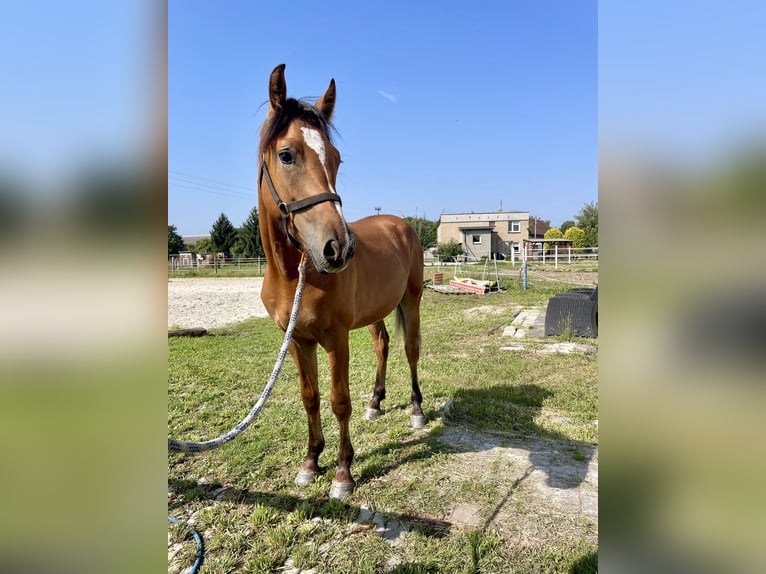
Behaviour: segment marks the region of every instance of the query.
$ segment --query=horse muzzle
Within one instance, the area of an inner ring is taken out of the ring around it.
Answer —
[[[320,254],[315,254],[309,249],[315,268],[322,273],[337,273],[343,270],[347,267],[354,255],[355,249],[355,240],[353,235],[347,230],[344,238],[332,238],[325,243]]]

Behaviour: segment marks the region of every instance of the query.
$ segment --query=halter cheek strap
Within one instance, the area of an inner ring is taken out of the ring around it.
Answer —
[[[338,194],[327,192],[314,195],[288,204],[281,200],[276,190],[268,169],[264,158],[262,158],[259,177],[259,186],[264,175],[270,192],[282,216],[283,227],[286,234],[292,243],[298,250],[303,251],[300,242],[289,232],[288,219],[290,214],[299,212],[307,209],[319,203],[327,201],[332,201],[342,205],[341,197]]]

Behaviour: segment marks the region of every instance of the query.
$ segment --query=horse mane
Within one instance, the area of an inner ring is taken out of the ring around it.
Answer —
[[[267,119],[262,128],[261,135],[261,142],[259,148],[259,156],[274,143],[275,139],[285,131],[291,122],[297,119],[302,120],[320,131],[333,143],[332,133],[337,131],[329,119],[309,102],[301,99],[287,98],[280,109],[276,110],[271,117]]]

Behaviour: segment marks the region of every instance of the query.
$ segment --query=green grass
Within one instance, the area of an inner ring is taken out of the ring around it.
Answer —
[[[194,515],[195,526],[205,539],[205,559],[199,572],[275,572],[288,565],[328,573],[371,572],[596,572],[595,538],[586,536],[583,524],[567,525],[547,511],[540,512],[540,528],[555,529],[560,535],[519,541],[511,519],[490,523],[489,517],[500,508],[533,518],[538,511],[517,471],[496,457],[485,469],[466,465],[465,459],[483,454],[452,446],[444,437],[447,432],[487,433],[500,443],[521,440],[556,441],[561,455],[585,463],[597,441],[598,396],[596,355],[545,355],[535,353],[534,341],[527,352],[503,352],[502,324],[509,324],[519,307],[544,306],[549,297],[570,287],[562,283],[540,284],[524,292],[514,279],[502,279],[503,294],[445,296],[426,289],[422,307],[422,349],[419,373],[429,431],[410,430],[408,368],[400,342],[392,337],[384,415],[374,423],[360,419],[372,392],[376,364],[369,335],[365,329],[351,333],[350,387],[353,406],[351,430],[356,456],[352,467],[358,484],[354,494],[341,503],[326,497],[337,463],[338,430],[329,405],[329,373],[325,356],[320,350],[321,412],[327,446],[320,460],[323,471],[315,484],[301,488],[292,483],[306,451],[307,431],[294,364],[287,358],[273,392],[259,418],[234,443],[201,455],[168,454],[171,513],[182,519]],[[256,401],[272,369],[282,336],[270,319],[254,319],[206,337],[168,339],[168,433],[180,440],[206,440],[235,426]],[[374,524],[353,524],[363,507],[393,520],[411,524],[410,531],[394,545],[375,535]],[[470,528],[451,526],[446,520],[457,501],[477,508],[483,524]],[[187,540],[173,562],[182,571],[194,561],[194,543]],[[448,399],[453,401],[445,424],[437,415]],[[174,542],[183,537],[183,529],[173,528]]]

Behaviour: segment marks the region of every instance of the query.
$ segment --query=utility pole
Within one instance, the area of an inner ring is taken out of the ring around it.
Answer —
[[[377,215],[380,215],[380,212],[382,208],[378,206],[374,207],[375,211],[376,209]]]

